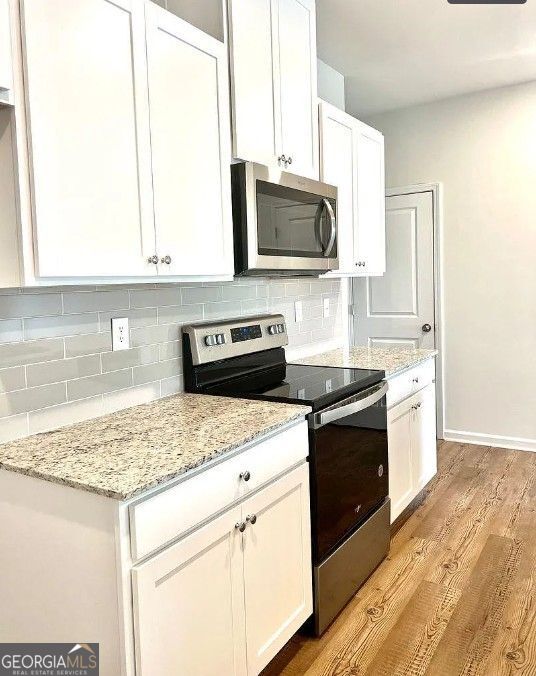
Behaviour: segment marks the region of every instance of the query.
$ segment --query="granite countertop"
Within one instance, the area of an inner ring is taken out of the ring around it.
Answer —
[[[0,446],[0,468],[59,483],[119,500],[129,499],[202,465],[220,455],[237,448],[306,415],[311,410],[304,406],[192,394],[181,394],[53,431],[32,436]]]
[[[388,379],[437,355],[438,351],[434,349],[373,348],[363,347],[350,347],[326,352],[306,358],[298,360],[297,363],[319,366],[358,368],[380,370],[384,370]]]

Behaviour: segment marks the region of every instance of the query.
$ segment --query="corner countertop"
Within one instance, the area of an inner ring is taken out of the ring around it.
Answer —
[[[305,416],[311,409],[303,406],[193,394],[180,394],[53,431],[32,436],[0,446],[0,468],[62,484],[119,500],[127,500],[200,466],[227,452],[242,446]]]
[[[300,359],[295,363],[317,366],[355,368],[379,370],[385,370],[386,380],[404,371],[430,359],[437,355],[438,351],[434,349],[415,349],[363,347],[357,346],[349,348],[343,348],[322,353],[306,358]]]

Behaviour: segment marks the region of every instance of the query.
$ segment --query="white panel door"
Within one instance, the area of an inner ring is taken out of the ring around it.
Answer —
[[[235,526],[240,519],[240,506],[231,510],[147,562],[133,569],[134,612],[135,622],[137,673],[141,675],[213,676],[217,675],[242,676],[245,672],[243,588],[241,538]]]
[[[412,456],[415,492],[419,491],[430,481],[437,471],[436,409],[435,385],[431,384],[422,390],[416,403],[417,408],[413,411],[412,442]]]
[[[154,273],[154,266],[148,264],[147,256],[154,253],[154,226],[152,213],[143,4],[137,0],[24,0],[22,6],[25,79],[28,112],[34,219],[37,255],[37,274],[44,277],[135,276]]]
[[[435,344],[434,277],[434,233],[432,192],[424,192],[387,197],[386,232],[387,266],[385,276],[354,280],[354,344],[381,347],[433,348]]]
[[[402,402],[388,411],[388,440],[389,462],[389,494],[391,501],[391,522],[393,522],[413,499],[414,484],[412,454],[412,416],[415,410],[411,407],[416,403],[412,399]]]
[[[0,0],[0,102],[10,100],[8,92],[12,87],[12,69],[11,46],[10,26],[9,5],[8,0]]]
[[[355,274],[357,267],[354,258],[354,221],[356,217],[357,195],[357,174],[355,120],[350,116],[331,105],[322,101],[320,105],[320,146],[321,150],[320,165],[320,177],[322,181],[337,187],[337,226],[339,269],[328,274],[338,276],[345,274]]]
[[[386,267],[385,246],[385,177],[384,154],[384,137],[380,132],[356,120],[357,166],[357,224],[355,229],[354,246],[354,259],[362,264],[357,267],[357,273],[364,275],[383,275]]]
[[[281,142],[279,123],[276,128],[276,113],[274,97],[274,54],[277,49],[272,28],[272,7],[274,0],[229,0],[229,33],[231,68],[231,85],[233,108],[233,157],[269,165],[277,161],[279,147]]]
[[[166,261],[159,266],[159,274],[183,276],[233,275],[232,242],[232,221],[230,191],[230,142],[228,81],[226,47],[222,43],[152,3],[147,3],[147,49],[155,224],[158,256]]]
[[[279,59],[276,64],[279,68],[279,77],[274,78],[279,84],[282,150],[289,162],[288,171],[315,179],[319,177],[318,153],[317,67],[316,58],[316,17],[314,0],[277,0],[277,19],[275,27],[277,31],[277,42],[279,49]]]
[[[246,630],[248,674],[257,675],[291,637],[312,612],[312,582],[310,536],[309,479],[307,463],[302,465],[255,495],[245,502],[242,509],[242,517],[248,524],[243,536]]]

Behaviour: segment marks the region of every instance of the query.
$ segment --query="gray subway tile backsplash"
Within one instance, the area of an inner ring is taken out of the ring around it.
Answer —
[[[0,320],[0,344],[3,343],[15,342],[23,340],[23,324],[22,319],[15,319],[11,320]]]
[[[75,358],[70,358],[42,363],[27,365],[26,370],[28,387],[36,386],[75,379],[86,376],[98,374],[101,370],[100,359],[98,355],[91,355]]]
[[[241,278],[229,283],[140,285],[65,287],[0,291],[0,443],[93,417],[176,393],[183,390],[181,326],[187,322],[270,312],[283,313],[287,324],[290,347],[306,346],[314,342],[341,339],[340,281],[329,279],[265,279]],[[111,352],[111,320],[114,316],[129,318],[131,349],[117,352]],[[294,302],[302,300],[304,321],[298,324],[294,320]],[[327,297],[330,303],[330,317],[323,319],[323,300]]]

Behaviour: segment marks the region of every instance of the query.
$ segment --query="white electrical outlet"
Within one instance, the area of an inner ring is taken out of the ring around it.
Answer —
[[[330,303],[329,298],[324,298],[323,303],[323,317],[325,318],[329,317],[330,313]]]
[[[302,322],[303,320],[303,306],[302,301],[295,301],[294,306],[295,304],[295,321],[298,322]]]
[[[112,328],[112,351],[126,350],[130,348],[129,329],[129,323],[128,318],[112,318],[111,322]]]

